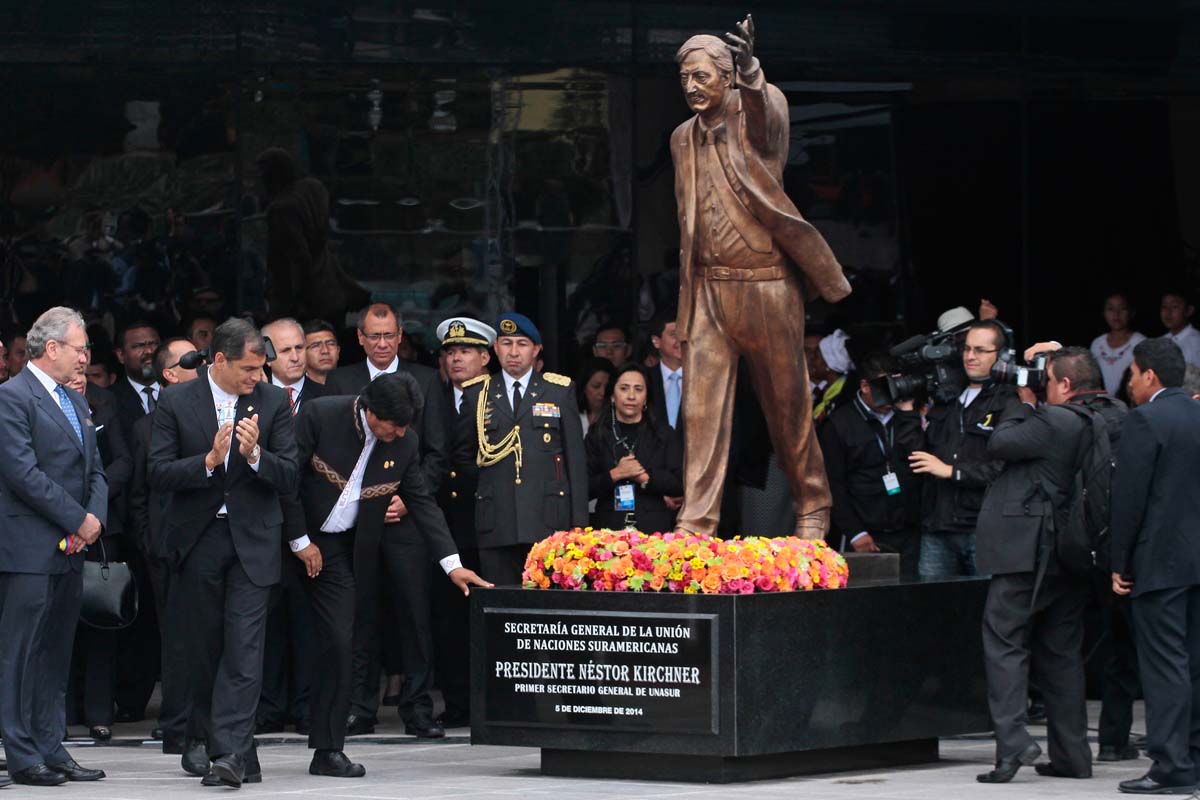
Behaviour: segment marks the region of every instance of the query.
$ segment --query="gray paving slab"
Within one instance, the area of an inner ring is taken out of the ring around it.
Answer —
[[[623,800],[726,800],[731,797],[758,800],[955,800],[959,798],[1078,798],[1115,795],[1118,781],[1142,775],[1150,763],[1146,758],[1117,764],[1096,764],[1093,780],[1044,779],[1025,768],[1010,785],[986,787],[975,782],[975,774],[988,768],[993,758],[993,741],[982,736],[942,740],[940,762],[931,765],[864,772],[852,772],[730,785],[711,785],[647,781],[576,779],[541,776],[536,749],[469,745],[465,730],[456,730],[442,742],[422,742],[399,735],[399,724],[384,722],[377,737],[359,737],[348,742],[347,753],[367,767],[366,779],[342,780],[309,776],[306,771],[312,753],[296,735],[260,736],[260,756],[265,778],[262,784],[244,786],[237,797],[352,800],[448,800],[462,798],[501,800],[565,798],[619,798]],[[109,778],[94,784],[72,784],[52,790],[13,786],[3,791],[0,800],[52,797],[75,800],[173,800],[177,798],[232,797],[230,790],[206,788],[180,770],[178,756],[163,756],[156,743],[138,746],[136,734],[145,735],[144,726],[120,726],[116,732],[131,737],[105,747],[73,742],[69,747],[80,763],[105,769]],[[1134,732],[1144,732],[1142,709],[1138,703]],[[1093,742],[1098,705],[1089,707]],[[1036,727],[1031,730],[1045,745],[1045,729]],[[614,755],[614,775],[620,775],[620,759]]]

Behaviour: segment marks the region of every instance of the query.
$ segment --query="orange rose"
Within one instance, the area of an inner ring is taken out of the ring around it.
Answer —
[[[662,590],[666,583],[665,576],[660,575],[656,575],[648,582],[651,588],[656,591]]]
[[[714,571],[707,574],[701,584],[701,588],[704,593],[718,593],[721,585],[721,580],[719,575]]]

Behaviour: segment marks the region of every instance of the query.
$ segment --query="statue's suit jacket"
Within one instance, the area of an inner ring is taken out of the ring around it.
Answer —
[[[732,173],[733,193],[744,202],[724,209],[751,250],[767,253],[772,249],[772,238],[803,272],[817,292],[831,303],[846,297],[852,291],[837,260],[821,234],[805,220],[782,188],[783,168],[786,164],[790,131],[787,100],[779,89],[767,83],[756,58],[751,71],[738,73],[739,88],[732,90],[725,111],[727,170]],[[699,129],[696,115],[675,128],[669,143],[675,168],[675,187],[681,233],[680,266],[681,288],[677,324],[680,339],[688,339],[692,317],[694,267],[693,250],[696,239]]]

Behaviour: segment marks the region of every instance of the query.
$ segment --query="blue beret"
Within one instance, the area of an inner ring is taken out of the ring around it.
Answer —
[[[538,329],[529,318],[521,314],[513,312],[498,315],[495,327],[499,336],[513,336],[518,335],[527,337],[536,345],[542,345],[541,335]]]

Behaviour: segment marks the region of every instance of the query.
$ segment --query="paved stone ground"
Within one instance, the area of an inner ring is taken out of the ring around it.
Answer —
[[[394,714],[390,712],[375,737],[357,737],[346,746],[350,756],[367,767],[366,779],[342,780],[309,776],[306,771],[311,755],[300,737],[285,734],[260,737],[260,755],[265,782],[244,787],[238,796],[268,798],[346,798],[352,800],[434,800],[454,798],[572,798],[576,800],[653,798],[789,800],[834,798],[838,800],[956,800],[960,798],[1077,798],[1115,795],[1118,781],[1144,774],[1148,759],[1095,766],[1095,778],[1085,781],[1041,778],[1027,767],[1007,786],[979,786],[974,775],[988,768],[993,758],[993,742],[984,736],[942,740],[940,763],[916,767],[724,785],[553,778],[540,775],[537,749],[471,746],[465,729],[452,730],[446,739],[432,744],[403,736]],[[136,735],[146,733],[150,723],[117,726],[115,744],[96,746],[83,741],[69,746],[81,764],[106,769],[109,778],[95,784],[71,784],[53,791],[15,786],[4,791],[1,800],[52,796],[62,798],[107,798],[113,800],[161,800],[230,794],[229,790],[206,788],[180,770],[178,756],[163,756],[156,744],[139,745]],[[1099,704],[1090,703],[1093,746]],[[1134,732],[1144,732],[1142,709],[1138,703]],[[1045,748],[1045,728],[1031,728]]]

